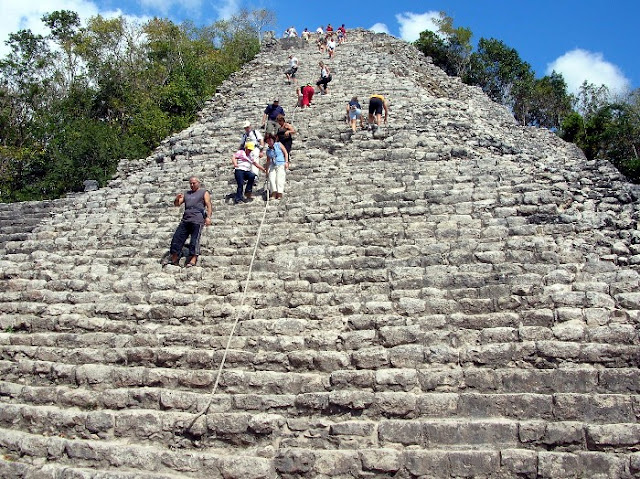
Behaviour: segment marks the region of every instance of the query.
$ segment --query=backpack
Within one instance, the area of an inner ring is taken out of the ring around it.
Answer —
[[[255,140],[256,140],[256,144],[260,142],[257,141],[257,135],[255,129],[252,129],[249,133],[245,133],[243,136],[243,140],[240,146],[240,149],[244,149],[245,145],[251,134],[252,132]]]

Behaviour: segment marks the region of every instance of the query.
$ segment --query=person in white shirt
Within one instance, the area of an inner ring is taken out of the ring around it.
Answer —
[[[289,57],[289,68],[285,71],[285,75],[289,84],[293,81],[294,84],[297,84],[296,71],[297,73],[299,62],[298,60],[292,53]]]
[[[329,58],[330,60],[334,57],[336,46],[336,42],[333,35],[331,35],[327,42],[327,50]]]
[[[246,121],[243,125],[244,131],[240,139],[239,149],[244,149],[246,142],[254,143],[255,147],[251,152],[251,158],[258,163],[261,163],[260,160],[264,155],[263,151],[264,149],[264,139],[260,131],[253,128],[250,121]],[[252,172],[257,175],[259,174],[259,169],[252,165]]]

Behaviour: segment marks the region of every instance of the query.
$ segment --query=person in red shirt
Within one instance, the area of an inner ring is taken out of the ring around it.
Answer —
[[[338,40],[338,44],[342,44],[345,40],[346,42],[346,29],[344,24],[342,24],[337,30]]]
[[[302,97],[301,104],[301,108],[305,108],[305,107],[309,108],[311,106],[311,102],[315,92],[315,88],[311,84],[307,83],[306,85],[302,87],[301,91]]]

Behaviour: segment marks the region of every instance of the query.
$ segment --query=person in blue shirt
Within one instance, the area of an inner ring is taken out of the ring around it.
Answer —
[[[268,133],[265,137],[265,141],[267,145],[267,157],[266,168],[268,172],[268,176],[270,193],[270,198],[277,199],[281,199],[283,195],[286,177],[286,172],[289,168],[289,159],[287,150],[284,145],[277,140],[276,136]]]
[[[278,129],[278,125],[276,119],[279,115],[285,115],[284,109],[279,105],[279,98],[275,98],[272,103],[265,108],[262,121],[262,127],[266,127],[265,133],[275,133]]]
[[[361,106],[356,96],[354,96],[349,102],[346,108],[347,112],[347,122],[350,126],[354,134],[356,131],[356,122],[358,118],[360,121],[360,126],[364,129],[363,117],[362,115]]]

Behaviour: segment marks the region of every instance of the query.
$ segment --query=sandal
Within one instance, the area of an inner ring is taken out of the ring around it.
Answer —
[[[186,268],[195,267],[197,264],[197,257],[194,262],[193,258],[190,258],[188,262],[187,262],[185,266]]]

